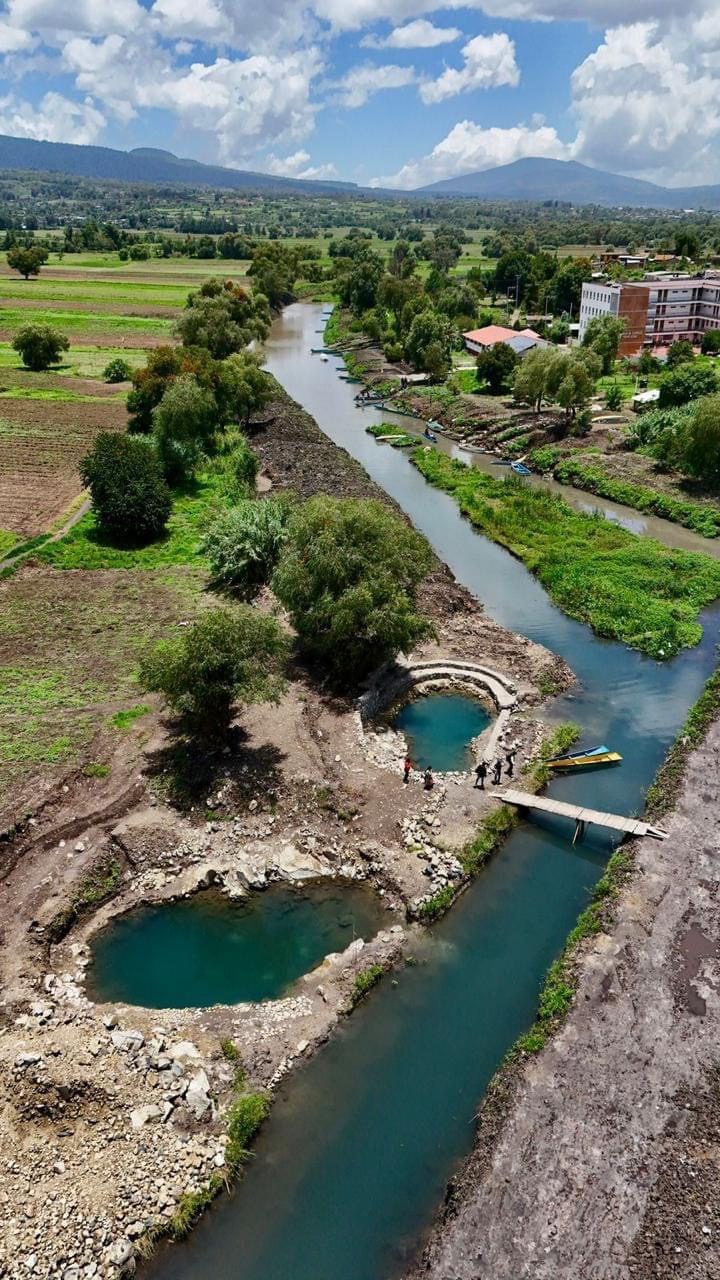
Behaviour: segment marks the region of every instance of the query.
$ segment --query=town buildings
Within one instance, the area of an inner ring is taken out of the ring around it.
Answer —
[[[720,272],[709,271],[695,276],[658,273],[647,274],[642,280],[619,283],[604,283],[594,280],[583,284],[580,314],[579,338],[581,342],[590,321],[597,316],[612,315],[624,319],[626,325],[619,351],[621,356],[637,356],[643,349],[666,348],[678,339],[686,339],[699,346],[707,329],[720,329]]]

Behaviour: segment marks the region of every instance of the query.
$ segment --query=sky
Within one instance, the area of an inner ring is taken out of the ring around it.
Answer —
[[[451,0],[439,8],[428,0],[77,0],[0,0],[0,133],[39,139],[129,148],[152,145],[203,161],[297,177],[331,178],[412,189],[434,181],[532,156],[567,159],[672,185],[720,182],[720,0]]]

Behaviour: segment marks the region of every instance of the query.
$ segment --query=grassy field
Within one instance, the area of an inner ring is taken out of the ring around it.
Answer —
[[[656,658],[667,660],[683,648],[697,644],[703,632],[697,618],[701,609],[720,595],[720,562],[700,554],[673,551],[648,538],[640,538],[605,519],[577,513],[562,500],[544,490],[532,488],[518,480],[497,480],[434,451],[415,450],[413,462],[430,483],[452,494],[469,520],[495,541],[508,548],[535,573],[553,600],[568,614],[591,626],[598,634],[616,639]]]

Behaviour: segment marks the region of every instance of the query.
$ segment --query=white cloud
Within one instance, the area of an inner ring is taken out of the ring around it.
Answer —
[[[531,126],[521,125],[510,128],[485,128],[469,120],[457,123],[446,137],[426,156],[407,164],[394,174],[373,181],[371,185],[411,189],[444,179],[508,163],[524,157],[541,156],[559,159],[571,158],[572,147],[562,142],[554,128],[542,125]]]
[[[469,9],[498,19],[522,19],[540,21],[560,20],[583,21],[598,27],[610,26],[626,19],[628,15],[628,0],[444,0],[440,6],[437,0],[313,0],[313,10],[318,17],[328,22],[335,31],[358,30],[384,20],[396,24],[434,13],[440,8],[447,10]],[[636,19],[669,18],[678,12],[677,0],[634,0],[632,15]],[[715,0],[684,0],[686,12],[703,11],[711,7]]]
[[[364,47],[380,49],[385,48],[399,48],[403,49],[422,48],[432,48],[456,41],[462,34],[458,28],[441,28],[424,19],[417,19],[395,29],[386,36],[369,35],[363,38],[360,43]]]
[[[329,86],[338,90],[335,101],[340,105],[349,108],[358,108],[364,105],[371,96],[380,91],[405,87],[416,82],[416,73],[413,67],[402,67],[395,65],[375,66],[370,63],[350,69],[341,81],[334,82]]]
[[[27,31],[39,31],[51,43],[61,43],[65,33],[74,32],[104,35],[113,32],[138,31],[145,23],[147,16],[146,10],[135,0],[114,0],[110,3],[100,3],[96,0],[9,0],[7,17],[11,24]]]
[[[314,166],[308,163],[312,159],[306,150],[301,149],[286,157],[278,157],[271,153],[261,167],[263,171],[274,175],[305,179],[322,179],[333,178],[337,176],[337,170],[333,162]]]
[[[490,36],[478,36],[470,40],[462,49],[463,67],[459,69],[447,68],[437,79],[421,84],[419,92],[422,99],[426,104],[432,104],[464,92],[503,86],[515,87],[519,83],[520,73],[515,58],[515,44],[505,33],[496,33]]]
[[[14,53],[31,48],[36,42],[31,33],[26,30],[12,26],[5,21],[0,20],[0,54]]]
[[[681,22],[670,24],[640,23],[608,30],[601,46],[578,67],[572,77],[573,107],[579,128],[577,144],[578,157],[595,166],[671,181],[701,183],[720,179],[720,79],[706,67],[705,50],[696,30]],[[705,33],[713,39],[712,26],[705,26]]]
[[[17,99],[12,94],[0,98],[0,132],[18,137],[83,144],[93,143],[106,124],[105,118],[89,98],[81,103],[73,101],[59,93],[47,92],[37,107]]]

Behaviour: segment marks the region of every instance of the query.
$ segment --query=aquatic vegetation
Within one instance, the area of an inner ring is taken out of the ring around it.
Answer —
[[[683,648],[698,644],[703,632],[698,620],[700,610],[720,595],[720,564],[702,554],[672,550],[648,538],[641,538],[599,516],[579,514],[557,496],[516,479],[498,480],[433,451],[415,450],[412,461],[431,484],[452,494],[463,512],[476,527],[517,556],[536,575],[553,600],[571,616],[591,626],[600,635],[616,639],[658,659],[668,660]]]
[[[351,995],[351,1007],[354,1008],[382,978],[384,971],[383,967],[378,964],[373,964],[362,970],[356,976]]]

